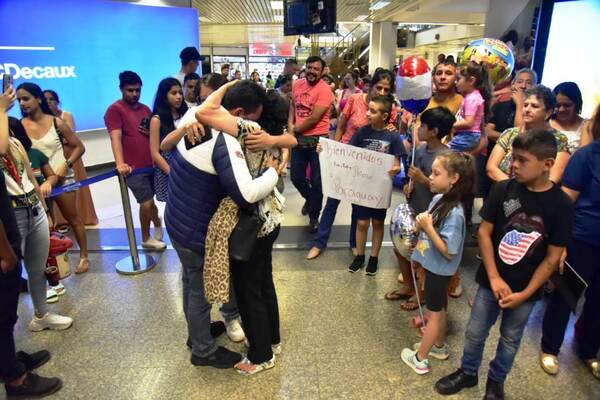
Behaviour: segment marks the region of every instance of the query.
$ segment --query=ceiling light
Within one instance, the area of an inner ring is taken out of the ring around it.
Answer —
[[[353,20],[359,22],[364,20],[370,16],[367,15],[360,15],[358,16]]]
[[[283,10],[283,1],[272,1],[270,2],[272,10]]]
[[[385,7],[390,4],[390,1],[388,0],[380,0],[379,2],[375,3],[370,6],[370,9],[376,11],[381,9]]]
[[[274,20],[277,22],[283,22],[284,20],[284,16],[282,15],[274,15]]]

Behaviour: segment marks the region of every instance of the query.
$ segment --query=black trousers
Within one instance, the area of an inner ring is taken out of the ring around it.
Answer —
[[[588,359],[597,357],[600,345],[600,247],[594,247],[586,243],[573,239],[567,250],[567,261],[589,285],[585,292],[585,301],[581,321],[581,335],[577,338],[579,358]],[[542,328],[543,335],[541,343],[542,351],[550,354],[557,355],[563,342],[571,311],[570,307],[557,290],[554,290],[550,296],[544,316]]]
[[[238,306],[245,333],[250,345],[247,358],[255,365],[270,360],[273,356],[271,345],[280,343],[279,316],[277,297],[272,274],[272,253],[273,245],[281,229],[278,227],[266,237],[258,238],[249,261],[245,262],[237,262],[231,259],[231,273]]]
[[[19,287],[21,272],[21,268],[20,263],[15,269],[7,274],[0,272],[0,376],[5,382],[9,382],[21,377],[26,372],[23,364],[17,361],[14,338],[14,327],[17,321],[17,313],[19,293]]]

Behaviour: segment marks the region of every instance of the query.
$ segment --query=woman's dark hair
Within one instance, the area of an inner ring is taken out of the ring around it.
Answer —
[[[392,72],[386,69],[380,68],[378,68],[374,74],[371,80],[372,87],[373,87],[382,80],[386,80],[390,81],[391,91],[393,91],[395,87],[395,77]]]
[[[210,87],[214,91],[216,90],[226,83],[227,83],[227,79],[221,74],[216,73],[212,73],[203,76],[202,78],[197,81],[194,93],[195,97],[198,101],[200,100],[201,86],[204,85]]]
[[[525,98],[532,96],[536,97],[543,103],[546,110],[554,111],[556,104],[556,97],[554,93],[547,87],[543,85],[539,84],[531,87],[525,91]]]
[[[472,62],[469,62],[468,64],[461,67],[459,71],[461,75],[475,78],[475,86],[479,91],[484,100],[484,122],[487,122],[490,116],[491,104],[493,96],[493,89],[488,70],[485,65]]]
[[[515,29],[508,31],[506,34],[502,36],[500,40],[501,40],[506,43],[510,41],[514,45],[516,46],[518,41],[518,34]]]
[[[154,102],[153,109],[153,114],[159,116],[161,124],[160,129],[160,136],[161,140],[167,134],[175,129],[172,111],[172,107],[169,103],[167,97],[170,90],[175,86],[181,89],[181,83],[175,78],[165,78],[159,83]],[[183,100],[181,105],[177,110],[177,112],[180,117],[184,115],[188,108],[186,103]]]
[[[142,81],[139,75],[136,73],[132,71],[127,70],[122,72],[119,75],[119,88],[123,89],[122,88],[127,85],[133,85],[138,84],[141,86],[143,85]]]
[[[437,136],[440,140],[451,133],[453,125],[457,120],[447,107],[436,107],[434,108],[428,109],[421,114],[420,117],[421,124],[425,125],[431,130],[437,128],[438,130]]]
[[[289,106],[288,102],[275,91],[268,91],[266,94],[266,99],[263,105],[263,111],[257,122],[263,129],[265,131],[271,135],[281,135],[284,131],[287,125],[288,121]]]
[[[575,111],[577,115],[581,113],[583,103],[582,94],[578,86],[575,82],[562,82],[555,87],[553,92],[556,96],[559,94],[563,95],[569,98],[575,105]]]
[[[248,80],[244,80],[231,87],[227,92],[222,100],[222,104],[225,109],[230,110],[240,107],[248,114],[256,111],[260,106],[264,104],[266,97],[266,93],[264,89],[255,82]]]
[[[348,71],[344,76],[345,78],[345,75],[349,74],[351,75],[353,80],[356,86],[357,84],[358,86],[359,80],[360,78],[358,73],[353,71]]]
[[[20,120],[16,118],[8,116],[9,125],[9,129],[10,135],[20,141],[23,146],[27,152],[31,149],[32,145],[31,139],[28,136]]]
[[[60,100],[58,95],[56,91],[48,89],[47,89],[42,92],[45,94],[50,94],[54,99],[57,103],[58,104],[60,104]]]
[[[44,95],[42,89],[36,84],[30,82],[26,82],[19,85],[16,89],[17,93],[20,90],[24,90],[30,94],[35,98],[40,100],[40,105],[42,112],[49,115],[53,115]],[[26,113],[21,109],[21,113],[23,117],[27,117],[27,113]]]
[[[437,202],[432,211],[434,226],[439,228],[445,219],[454,208],[462,204],[463,201],[473,195],[475,179],[475,166],[473,157],[467,153],[463,152],[445,152],[436,157],[443,165],[450,175],[456,174],[460,175],[458,181],[453,185],[448,192],[442,195],[441,199]]]

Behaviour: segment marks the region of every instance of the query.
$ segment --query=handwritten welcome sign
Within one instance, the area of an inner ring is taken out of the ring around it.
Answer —
[[[391,200],[392,180],[388,173],[394,165],[394,156],[365,149],[321,138],[320,142],[324,150],[319,155],[323,193],[329,197],[371,208],[389,208]]]

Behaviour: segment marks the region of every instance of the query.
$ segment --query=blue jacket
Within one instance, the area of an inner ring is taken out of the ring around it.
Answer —
[[[252,179],[240,145],[234,137],[220,133],[210,140],[187,151],[183,139],[178,145],[172,156],[168,188],[168,198],[165,211],[165,224],[170,237],[179,244],[204,256],[204,244],[209,223],[223,198],[229,196],[241,207],[247,206],[262,199],[271,193],[277,182],[279,174],[271,167],[258,178]]]

